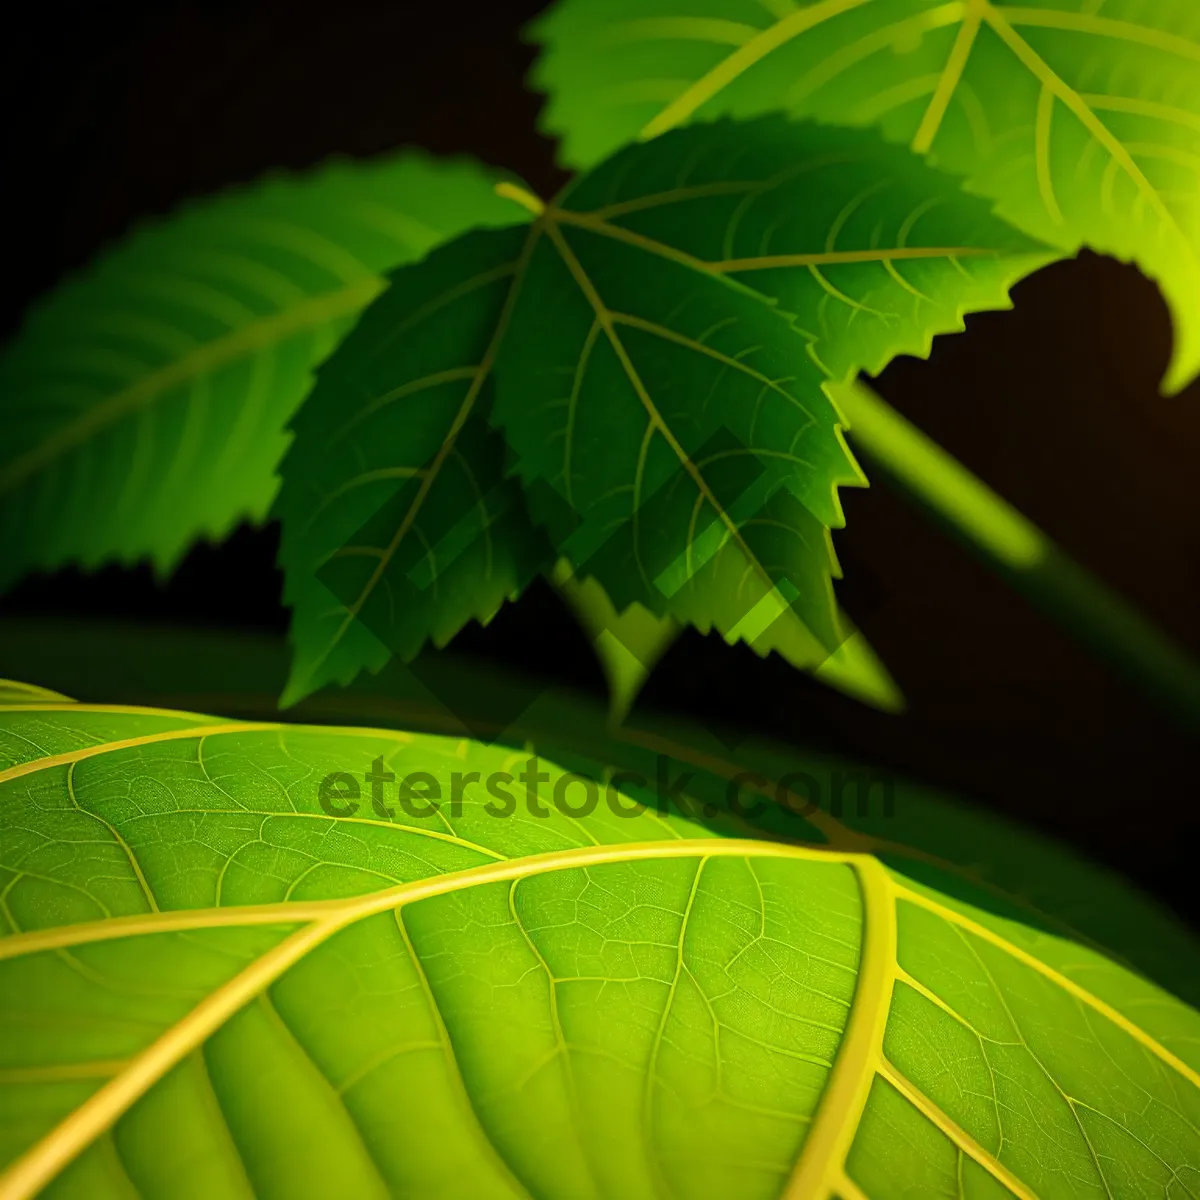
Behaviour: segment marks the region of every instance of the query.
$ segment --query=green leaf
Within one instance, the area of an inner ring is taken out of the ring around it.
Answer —
[[[702,760],[669,812],[653,808],[653,788],[570,757],[566,774],[552,745],[510,749],[398,731],[252,723],[156,710],[41,702],[0,712],[0,867],[6,878],[0,956],[0,1156],[4,1196],[109,1197],[561,1197],[887,1200],[891,1196],[1121,1197],[1183,1194],[1200,1167],[1200,1015],[1013,896],[930,887],[936,857],[848,827],[822,808],[785,818],[815,834],[806,844],[738,826],[733,813],[703,821],[696,810],[737,765]],[[643,736],[642,749],[671,763],[688,749]],[[1139,909],[1139,898],[1109,883],[1102,900]],[[364,772],[377,775],[383,812],[376,814]],[[1163,921],[1147,920],[1142,940],[1162,936]],[[1181,961],[1200,961],[1190,941]]]
[[[471,616],[485,621],[527,582],[546,556],[500,476],[503,448],[482,426],[489,409],[513,452],[529,512],[583,585],[593,576],[615,618],[637,604],[656,622],[683,621],[771,652],[868,701],[893,710],[903,702],[884,668],[837,610],[831,583],[837,570],[828,530],[843,523],[835,487],[864,482],[840,438],[836,408],[822,389],[827,376],[880,368],[898,352],[926,352],[933,333],[961,327],[964,310],[1007,306],[1010,280],[1050,255],[911,155],[865,132],[841,140],[819,126],[769,118],[675,132],[649,148],[632,147],[566,189],[550,208],[507,184],[501,190],[533,211],[528,226],[472,233],[395,273],[391,287],[320,374],[318,385],[296,420],[278,505],[297,656],[288,702],[330,681],[345,683],[364,666],[376,671],[393,651],[409,659],[430,636],[440,646]],[[618,710],[627,705],[639,681],[605,658]]]
[[[1019,279],[1060,255],[994,216],[991,203],[963,194],[959,178],[929,167],[906,149],[885,144],[875,131],[834,128],[772,116],[752,121],[723,120],[666,134],[651,144],[627,149],[568,189],[562,204],[600,216],[616,235],[661,253],[683,254],[710,273],[740,282],[778,301],[810,344],[810,356],[835,380],[863,371],[877,375],[897,354],[928,356],[933,335],[962,331],[964,313],[1010,308],[1009,288]]]
[[[632,138],[653,136],[693,119],[729,115],[748,117],[779,110],[842,124],[876,125],[889,137],[968,177],[973,189],[999,202],[999,212],[1024,230],[1068,253],[1086,245],[1138,264],[1163,290],[1176,324],[1176,348],[1164,386],[1179,391],[1200,369],[1200,211],[1197,206],[1196,169],[1200,151],[1200,7],[1190,0],[843,0],[563,0],[533,26],[531,36],[546,48],[533,77],[551,96],[543,126],[564,138],[564,158],[574,165],[590,165]]]
[[[70,698],[54,691],[8,679],[0,679],[0,707],[8,705],[20,706],[37,702],[57,702],[70,701]]]
[[[409,661],[428,640],[441,647],[473,617],[486,624],[505,600],[516,596],[553,557],[543,535],[530,524],[517,484],[504,479],[505,442],[487,423],[497,327],[527,231],[517,228],[472,232],[394,274],[388,289],[319,371],[316,386],[292,424],[295,439],[281,468],[283,483],[274,511],[282,520],[281,562],[285,570],[285,601],[292,606],[293,669],[283,701],[286,705],[330,682],[348,683],[364,666],[377,672],[394,653]],[[501,200],[510,219],[518,210]]]
[[[755,740],[739,728],[736,757],[718,733],[636,708],[618,727],[609,722],[606,707],[589,697],[550,686],[537,693],[514,722],[512,696],[528,699],[527,681],[450,649],[426,654],[419,674],[393,661],[378,674],[360,674],[348,688],[328,688],[299,702],[288,716],[300,723],[397,728],[455,737],[487,734],[488,740],[522,752],[529,743],[550,747],[563,766],[597,764],[655,775],[659,754],[671,771],[697,771],[687,791],[716,813],[726,807],[725,782],[747,769],[778,781],[800,768],[812,774],[812,792],[821,810],[892,858],[887,860],[930,886],[985,907],[1006,896],[1014,906],[1010,915],[1107,948],[1134,968],[1194,1006],[1200,1006],[1200,961],[1192,932],[1117,876],[1095,868],[1064,848],[943,793],[858,762]],[[0,669],[13,678],[41,678],[58,692],[81,700],[222,713],[245,720],[274,721],[280,717],[276,700],[289,673],[290,650],[283,637],[209,630],[9,617],[0,619]],[[799,822],[791,811],[764,804],[752,823],[769,836],[821,838],[816,810]],[[789,784],[799,798],[806,793],[803,779]]]
[[[307,177],[279,177],[189,206],[170,218],[141,227],[39,303],[0,360],[0,587],[29,570],[149,558],[161,574],[172,568],[194,538],[223,536],[238,520],[264,518],[277,488],[276,468],[288,441],[284,426],[311,383],[311,372],[382,286],[379,273],[476,224],[507,220],[506,205],[493,194],[494,178],[469,161],[437,163],[422,153],[409,152],[372,162],[327,164]]]
[[[784,657],[885,707],[898,708],[901,697],[865,644],[838,616],[830,579],[838,573],[827,531],[843,524],[836,487],[864,482],[840,439],[838,412],[821,389],[826,376],[881,369],[896,353],[926,353],[933,334],[961,327],[964,310],[1007,306],[1010,281],[1050,257],[1045,248],[992,216],[986,203],[964,196],[956,183],[870,133],[839,134],[815,125],[768,118],[677,131],[648,146],[630,147],[568,187],[538,223],[547,233],[532,249],[497,361],[496,419],[516,453],[535,519],[545,522],[578,573],[597,575],[619,612],[632,603]],[[545,505],[546,486],[581,519],[582,529],[555,528],[554,504]],[[769,294],[796,322],[763,308],[740,283]],[[724,499],[755,495],[739,516]],[[808,339],[809,357],[796,353],[795,328]],[[751,462],[763,473],[756,482],[744,470]]]

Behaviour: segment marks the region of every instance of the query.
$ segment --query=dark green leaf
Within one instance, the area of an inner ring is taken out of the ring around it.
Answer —
[[[311,383],[311,373],[382,286],[380,273],[473,225],[501,223],[509,207],[493,193],[494,178],[470,162],[435,162],[422,153],[408,152],[374,162],[329,164],[307,177],[282,177],[189,206],[173,217],[139,229],[37,305],[0,362],[0,587],[29,570],[149,558],[159,574],[170,570],[196,537],[223,537],[238,520],[264,517],[278,486],[276,469],[287,442],[284,426]]]
[[[549,547],[529,522],[517,485],[504,478],[505,443],[487,423],[497,331],[527,232],[521,228],[469,233],[413,267],[402,269],[334,356],[320,369],[316,386],[292,425],[296,438],[282,466],[283,485],[275,509],[284,524],[281,560],[286,572],[285,598],[293,610],[294,667],[284,700],[287,704],[331,681],[346,683],[364,667],[377,670],[394,654],[410,660],[428,639],[442,646],[472,617],[485,623],[550,560]]]
[[[392,288],[327,368],[299,420],[278,509],[284,519],[288,598],[295,608],[298,663],[288,699],[381,662],[393,651],[409,658],[430,635],[440,644],[471,616],[486,620],[537,566],[487,575],[481,567],[493,500],[513,511],[497,473],[500,450],[475,429],[496,394],[492,417],[513,452],[528,511],[579,580],[594,578],[619,615],[636,603],[660,620],[676,619],[785,657],[836,685],[888,708],[901,703],[894,685],[836,606],[831,529],[843,524],[837,487],[864,482],[841,439],[838,414],[823,385],[865,366],[876,371],[897,353],[925,352],[934,333],[960,328],[963,311],[1007,305],[1008,282],[1050,254],[916,158],[866,132],[839,139],[822,127],[770,118],[678,131],[649,146],[630,148],[567,188],[548,208],[516,188],[507,191],[534,213],[527,227],[473,234],[396,273]],[[452,608],[391,590],[418,568],[435,578],[438,546],[453,524],[476,554],[457,556]],[[481,480],[473,523],[462,524],[468,490],[453,469],[466,462]]]
[[[1053,254],[991,215],[988,204],[964,195],[956,182],[870,134],[769,119],[695,127],[622,152],[566,189],[543,221],[548,234],[532,253],[498,360],[497,417],[515,451],[536,517],[548,524],[578,573],[597,575],[619,610],[632,603],[784,656],[849,691],[891,708],[900,696],[861,638],[837,614],[830,581],[837,570],[826,531],[843,523],[835,488],[862,480],[840,441],[837,412],[822,390],[824,378],[881,368],[897,353],[927,353],[933,334],[961,328],[963,312],[1007,306],[1009,283]],[[750,297],[740,282],[776,299],[808,341],[808,358],[797,353],[791,329]],[[581,520],[577,530],[556,511],[561,499]]]

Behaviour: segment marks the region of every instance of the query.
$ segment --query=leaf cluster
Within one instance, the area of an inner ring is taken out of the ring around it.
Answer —
[[[49,689],[0,680],[0,1194],[65,1196],[784,1197],[790,1200],[1187,1196],[1200,1176],[1200,1025],[1195,938],[1116,879],[928,790],[885,778],[883,808],[841,805],[849,764],[747,744],[736,755],[636,715],[619,728],[548,692],[489,746],[397,693],[386,673],[549,576],[592,637],[622,715],[647,671],[684,624],[771,653],[868,702],[895,708],[899,691],[836,600],[839,488],[866,482],[844,438],[846,382],[962,328],[966,313],[1005,307],[1015,280],[1084,244],[1135,261],[1163,286],[1180,331],[1169,386],[1199,369],[1200,8],[1173,0],[561,0],[533,29],[547,125],[577,174],[558,196],[541,199],[504,172],[409,152],[231,192],[136,233],[41,303],[0,361],[0,587],[33,570],[148,558],[165,574],[197,536],[221,537],[240,519],[279,519],[293,658],[283,699],[304,713],[365,712],[353,728],[254,720],[73,700]],[[203,662],[227,696],[255,657],[240,645]]]
[[[284,702],[449,641],[468,620],[486,621],[541,573],[552,578],[595,642],[621,713],[649,668],[684,624],[771,653],[868,702],[895,709],[903,697],[835,597],[838,489],[867,482],[842,436],[847,425],[829,385],[882,369],[897,354],[927,355],[933,336],[962,329],[965,313],[1006,306],[1013,282],[1084,244],[1136,261],[1163,286],[1180,331],[1168,385],[1179,386],[1200,366],[1200,241],[1193,173],[1200,158],[1200,23],[1193,6],[1117,0],[1019,7],[996,0],[772,0],[562,0],[530,30],[542,50],[532,78],[550,96],[543,120],[576,175],[560,195],[542,200],[502,171],[408,151],[378,163],[339,164],[205,202],[133,235],[40,304],[0,361],[5,440],[0,455],[0,587],[30,570],[147,558],[166,573],[196,536],[222,537],[238,519],[278,518],[295,659]]]

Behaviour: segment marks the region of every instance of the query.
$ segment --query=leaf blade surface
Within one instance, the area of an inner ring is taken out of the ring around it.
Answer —
[[[1070,254],[1084,244],[1136,264],[1163,288],[1177,333],[1175,351],[1164,386],[1177,392],[1200,370],[1200,331],[1194,298],[1200,293],[1200,215],[1195,202],[1195,161],[1200,149],[1200,13],[1184,0],[1148,6],[1133,0],[1037,0],[1029,4],[995,0],[827,0],[805,5],[762,5],[746,0],[709,4],[680,0],[612,5],[592,0],[568,0],[535,23],[530,35],[545,48],[533,80],[552,97],[544,121],[549,131],[566,135],[565,156],[573,165],[589,164],[629,138],[655,136],[681,123],[723,115],[749,117],[780,110],[840,124],[878,126],[889,140],[910,146],[947,169],[966,175],[974,189],[998,202],[1001,216]]]
[[[494,176],[466,160],[442,162],[412,151],[367,163],[332,162],[304,177],[281,176],[187,206],[171,217],[136,230],[40,302],[0,358],[0,405],[7,435],[0,456],[3,556],[0,586],[29,570],[149,559],[158,574],[169,572],[197,536],[222,537],[241,519],[263,520],[277,488],[276,469],[287,444],[286,423],[310,386],[310,373],[381,289],[380,273],[477,223],[504,223],[508,208],[493,192]]]
[[[602,800],[584,816],[552,760],[532,787],[547,816],[523,800],[507,817],[485,811],[496,795],[474,786],[421,818],[404,813],[390,785],[382,818],[364,787],[359,812],[332,818],[317,801],[319,778],[338,768],[358,775],[379,759],[399,777],[426,770],[449,796],[453,771],[515,769],[513,753],[457,740],[376,730],[286,726],[45,702],[4,711],[5,729],[41,722],[49,752],[4,770],[0,782],[10,926],[0,940],[0,984],[6,1048],[0,1075],[8,1156],[42,1171],[4,1177],[12,1195],[29,1195],[65,1166],[57,1195],[153,1194],[165,1160],[204,1153],[223,1165],[218,1195],[321,1195],[321,1180],[343,1170],[361,1194],[455,1195],[464,1178],[483,1195],[655,1196],[664,1183],[680,1196],[866,1195],[881,1199],[950,1172],[974,1195],[1134,1195],[1194,1172],[1200,1150],[1196,1013],[1090,948],[930,890],[841,834],[807,845],[722,832],[680,810],[620,816]],[[208,1114],[164,1143],[137,1137],[178,1111]],[[285,1082],[289,1121],[277,1121],[255,1089]],[[954,1074],[932,1050],[959,1047]],[[652,797],[631,784],[620,805]]]

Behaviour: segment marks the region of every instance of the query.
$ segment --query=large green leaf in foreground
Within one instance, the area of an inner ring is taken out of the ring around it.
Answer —
[[[0,939],[0,1105],[5,1197],[388,1197],[836,1197],[1187,1197],[1200,1171],[1200,1015],[1079,941],[930,889],[905,868],[903,848],[849,829],[819,807],[791,819],[809,844],[749,835],[715,804],[704,820],[706,774],[665,814],[648,807],[652,790],[626,777],[592,789],[543,758],[530,797],[520,776],[544,745],[517,750],[384,730],[282,726],[144,709],[75,705],[11,689],[0,722],[0,869],[5,879],[4,937]],[[395,781],[380,782],[384,811],[374,812],[364,771],[408,780],[407,813]]]
[[[33,569],[149,558],[160,573],[171,569],[196,537],[223,537],[240,518],[262,519],[278,486],[275,470],[287,443],[285,425],[311,384],[311,368],[331,351],[358,312],[382,289],[381,273],[474,225],[503,223],[511,208],[492,192],[496,177],[469,161],[438,162],[421,153],[409,152],[367,163],[334,162],[305,177],[280,177],[189,206],[174,217],[141,228],[36,305],[0,363],[0,587]]]
[[[546,48],[533,77],[550,95],[545,126],[564,137],[564,158],[574,166],[588,166],[633,138],[654,136],[694,118],[749,117],[780,110],[842,124],[871,124],[946,168],[969,176],[973,188],[998,201],[1002,216],[1069,253],[1084,244],[1135,263],[1160,284],[1171,309],[1178,337],[1166,387],[1178,391],[1200,370],[1200,206],[1196,175],[1200,150],[1200,5],[1192,0],[562,0],[534,26],[533,36]]]

